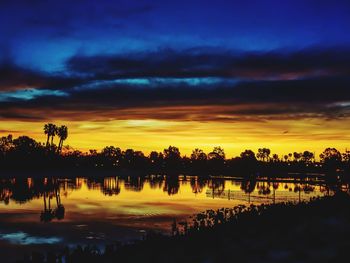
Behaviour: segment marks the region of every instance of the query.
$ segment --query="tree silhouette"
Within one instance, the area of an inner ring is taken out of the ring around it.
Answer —
[[[14,151],[19,154],[22,155],[30,155],[36,152],[36,151],[40,146],[40,144],[33,139],[27,136],[21,136],[13,140]]]
[[[295,163],[296,162],[300,161],[302,157],[302,153],[294,152],[293,155]]]
[[[224,160],[225,158],[225,154],[224,149],[219,146],[218,147],[214,147],[213,150],[213,151],[208,154],[208,158],[212,160],[213,159],[217,159]]]
[[[53,139],[57,132],[57,126],[55,124],[49,123],[44,125],[44,132],[47,136],[46,148],[50,146],[49,143],[50,137],[51,139],[51,148],[53,145]]]
[[[9,136],[4,136],[0,138],[0,155],[4,155],[8,152],[9,152],[12,147],[13,147],[13,142],[12,144],[13,138],[11,134],[7,135]]]
[[[320,159],[322,163],[323,161],[326,170],[328,171],[326,172],[332,172],[336,170],[339,166],[342,160],[342,156],[340,152],[337,149],[333,148],[326,148],[320,155]]]
[[[167,159],[176,160],[180,158],[180,153],[179,148],[178,148],[174,146],[170,146],[166,149],[164,149],[164,158]]]
[[[350,163],[350,151],[348,150],[346,150],[342,155],[342,160],[345,162]]]
[[[240,154],[241,159],[244,160],[249,160],[256,161],[255,153],[251,150],[246,150]]]
[[[314,158],[314,154],[312,152],[308,151],[304,151],[301,156],[301,158],[304,163],[308,163],[312,162],[312,161]]]
[[[180,152],[178,148],[174,146],[169,146],[166,150],[165,148],[163,152],[164,154],[164,165],[171,169],[179,169],[181,164],[181,157]]]
[[[57,128],[57,135],[59,138],[60,139],[59,142],[58,146],[57,151],[59,154],[62,150],[62,148],[64,140],[66,140],[68,136],[68,130],[67,126],[63,125]]]
[[[322,164],[314,162],[315,154],[309,151],[300,152],[294,152],[294,162],[290,164],[293,154],[289,153],[280,158],[274,152],[271,159],[271,150],[267,148],[259,148],[257,154],[250,150],[246,150],[237,157],[226,159],[224,148],[216,147],[207,156],[202,149],[196,148],[192,151],[190,158],[185,156],[181,156],[179,148],[171,145],[162,152],[152,151],[147,157],[140,151],[129,149],[123,151],[119,148],[114,146],[107,146],[100,151],[92,150],[84,153],[71,147],[62,147],[68,136],[68,127],[63,125],[58,128],[53,123],[48,123],[43,126],[46,137],[46,146],[27,136],[23,136],[13,139],[11,135],[0,137],[0,167],[4,169],[13,169],[20,162],[21,166],[17,169],[24,169],[31,168],[35,169],[84,168],[104,169],[105,168],[138,170],[150,174],[167,174],[171,173],[175,176],[180,173],[204,176],[211,175],[227,175],[235,173],[245,178],[258,177],[263,175],[269,177],[276,177],[282,173],[294,172],[305,173],[326,173],[330,171],[336,171],[338,176],[346,176],[350,169],[350,150],[342,154],[334,148],[327,148],[320,156]],[[60,138],[57,148],[53,141],[55,134]],[[257,163],[257,158],[261,161],[270,163]]]
[[[149,156],[149,158],[151,162],[152,163],[156,165],[157,164],[163,160],[163,155],[160,151],[159,153],[156,151],[152,151]]]
[[[340,162],[342,159],[342,157],[340,153],[337,149],[333,148],[326,148],[320,155],[321,162],[325,162],[324,163],[331,161]]]
[[[101,154],[105,161],[110,165],[117,166],[120,161],[121,161],[122,157],[122,152],[120,148],[118,147],[110,146],[106,146],[108,147],[103,148],[101,152]],[[97,152],[96,153],[97,155]]]
[[[194,160],[198,161],[202,161],[207,159],[207,155],[203,152],[203,150],[197,148],[193,150],[191,155],[191,159]]]
[[[45,124],[44,127],[44,132],[47,136],[46,146],[47,148],[49,144],[49,140],[51,135],[51,124],[49,123],[50,124]]]
[[[258,151],[257,155],[256,155],[258,159],[263,160],[261,161],[266,161],[264,160],[268,161],[269,159],[269,155],[270,157],[271,150],[267,148],[259,148]]]

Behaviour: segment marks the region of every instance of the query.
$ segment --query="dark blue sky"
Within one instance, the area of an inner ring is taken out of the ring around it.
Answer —
[[[145,118],[226,121],[252,119],[296,119],[311,116],[318,118],[342,118],[350,115],[349,69],[350,59],[350,2],[345,0],[331,1],[324,0],[244,1],[145,1],[69,0],[51,1],[31,0],[0,1],[0,119],[45,121],[52,118],[103,118],[108,119],[133,118]],[[158,114],[160,107],[188,107],[189,110]],[[196,106],[220,107],[206,113],[198,112]],[[120,110],[127,110],[130,117],[125,117]],[[145,108],[153,110],[143,114]]]
[[[85,55],[118,54],[128,52],[145,52],[168,48],[179,50],[194,47],[214,47],[238,51],[267,51],[279,49],[283,51],[297,50],[312,46],[325,47],[344,46],[350,44],[350,2],[343,0],[334,1],[320,0],[308,0],[260,1],[256,0],[236,1],[219,0],[213,1],[139,1],[114,1],[102,0],[98,1],[78,0],[72,1],[15,0],[0,2],[0,49],[1,57],[23,66],[46,71],[65,70],[65,61],[75,54]]]

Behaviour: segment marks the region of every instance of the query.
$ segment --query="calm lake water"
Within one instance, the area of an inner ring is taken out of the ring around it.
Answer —
[[[223,207],[231,207],[241,204],[255,204],[288,201],[308,200],[313,197],[327,194],[328,187],[316,184],[258,181],[260,182],[225,179],[200,179],[196,177],[179,177],[151,176],[149,177],[111,177],[95,179],[80,177],[71,179],[59,178],[23,178],[0,179],[0,256],[12,256],[28,253],[34,249],[48,249],[55,247],[72,246],[78,244],[94,244],[101,245],[117,241],[125,242],[135,239],[140,239],[146,232],[151,230],[169,233],[173,219],[180,220],[187,219],[194,214],[209,209],[217,209]]]

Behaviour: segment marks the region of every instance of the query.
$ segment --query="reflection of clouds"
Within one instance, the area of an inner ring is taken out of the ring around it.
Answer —
[[[57,237],[45,237],[31,236],[26,233],[22,232],[15,232],[13,233],[3,234],[0,236],[0,240],[5,240],[13,244],[27,245],[38,244],[53,244],[61,242],[64,239]]]

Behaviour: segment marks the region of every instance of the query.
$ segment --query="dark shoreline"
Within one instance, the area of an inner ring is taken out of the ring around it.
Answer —
[[[64,256],[67,263],[74,262],[113,262],[121,260],[127,262],[224,262],[231,258],[239,262],[337,262],[347,256],[350,243],[350,228],[348,223],[350,219],[350,210],[346,208],[350,205],[350,198],[348,194],[338,192],[335,196],[329,196],[315,199],[308,203],[285,203],[247,207],[239,206],[230,210],[206,211],[194,217],[199,223],[195,227],[190,221],[186,231],[183,222],[173,227],[174,237],[168,237],[157,234],[149,234],[145,240],[126,245],[118,244],[108,245],[103,252],[95,247],[79,247],[54,253],[51,251],[45,256],[39,253],[33,253],[33,260],[27,259],[19,262],[55,262],[56,258]]]

